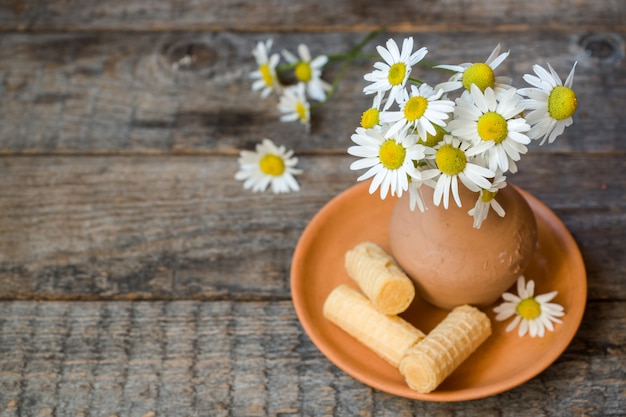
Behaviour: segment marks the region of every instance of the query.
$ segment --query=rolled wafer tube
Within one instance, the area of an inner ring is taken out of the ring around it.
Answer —
[[[472,306],[464,305],[456,308],[419,343],[410,348],[404,358],[400,361],[399,370],[404,376],[409,387],[421,393],[427,393],[432,391],[446,378],[486,340],[491,333],[491,323],[489,319],[484,313]]]
[[[345,256],[345,267],[349,276],[357,283],[363,292],[381,312],[391,315],[398,314],[406,310],[413,300],[416,292],[412,281],[398,266],[393,258],[374,242],[363,242],[347,252]]]
[[[325,317],[391,364],[397,368],[400,360],[405,354],[407,349],[424,338],[425,334],[403,319],[397,316],[386,315],[375,308],[372,302],[357,290],[347,285],[343,284],[335,288],[328,296],[323,307],[323,313]]]

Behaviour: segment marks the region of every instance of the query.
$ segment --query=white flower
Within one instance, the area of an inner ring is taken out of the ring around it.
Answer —
[[[468,149],[471,149],[471,143],[467,141],[463,141],[447,134],[442,141],[436,146],[434,155],[429,155],[428,158],[434,160],[439,176],[434,191],[433,198],[433,202],[437,207],[443,201],[444,208],[448,209],[448,204],[450,192],[452,189],[452,195],[458,207],[462,206],[458,192],[458,178],[471,191],[477,192],[482,188],[488,188],[491,184],[487,178],[492,178],[496,173],[480,165],[473,163],[467,155]]]
[[[271,38],[264,43],[259,41],[252,53],[256,60],[258,68],[250,74],[251,78],[255,79],[252,86],[253,91],[261,90],[261,97],[264,98],[268,96],[272,91],[280,91],[280,84],[276,74],[276,67],[280,59],[278,54],[274,54],[269,57],[269,52],[273,42]]]
[[[409,185],[409,200],[410,210],[414,212],[416,205],[422,213],[427,209],[422,196],[421,187],[423,185],[431,186],[429,187],[433,188],[436,186],[436,182],[431,179],[439,175],[438,171],[434,169],[427,169],[420,171],[421,176],[421,180],[411,178]]]
[[[328,61],[328,57],[324,55],[320,55],[314,59],[312,59],[309,49],[305,44],[299,44],[298,49],[299,58],[288,51],[283,51],[283,55],[288,62],[295,65],[294,72],[296,79],[306,85],[308,96],[314,100],[321,101],[326,100],[326,92],[332,87],[321,79],[322,70],[324,66]]]
[[[487,189],[481,189],[481,190],[475,205],[472,209],[468,211],[469,215],[474,217],[473,227],[477,229],[481,227],[483,221],[487,218],[490,208],[491,208],[501,217],[505,217],[505,212],[501,205],[495,199],[497,192],[507,186],[506,177],[502,175],[502,173],[498,171],[492,182],[491,186]]]
[[[280,118],[281,121],[289,122],[298,120],[304,125],[308,126],[310,121],[310,105],[306,99],[304,90],[306,86],[302,83],[298,83],[297,85],[285,88],[279,100],[278,107],[279,111],[284,114]]]
[[[507,326],[506,331],[508,332],[520,325],[518,332],[519,336],[524,336],[527,332],[532,337],[538,336],[543,338],[546,328],[551,331],[555,330],[553,324],[562,322],[558,317],[564,317],[564,310],[561,305],[554,303],[548,303],[557,295],[557,291],[550,292],[542,295],[534,296],[534,282],[530,279],[526,285],[525,280],[523,276],[519,276],[517,283],[517,288],[518,296],[511,293],[505,292],[501,297],[506,301],[493,309],[497,313],[496,320],[501,321],[506,320],[511,317],[515,316],[514,320]]]
[[[420,173],[415,167],[414,162],[424,158],[424,146],[416,144],[418,138],[414,135],[399,135],[395,138],[385,138],[386,125],[381,130],[358,128],[351,138],[356,145],[348,148],[348,154],[362,158],[351,164],[350,169],[357,170],[368,168],[369,169],[356,180],[361,181],[373,177],[369,190],[370,195],[380,187],[380,198],[384,200],[390,190],[392,195],[401,197],[402,193],[408,189],[409,181],[409,176],[418,180],[422,177]]]
[[[551,143],[569,126],[573,123],[572,116],[577,108],[577,97],[572,89],[573,79],[576,64],[575,62],[564,84],[552,67],[548,64],[549,72],[539,65],[534,65],[533,70],[537,76],[527,74],[523,75],[524,80],[536,88],[524,88],[517,91],[529,99],[521,100],[520,104],[528,109],[533,109],[525,117],[532,126],[528,134],[533,139],[542,138],[541,145],[547,140]]]
[[[524,133],[531,129],[524,119],[518,116],[524,109],[516,106],[519,100],[516,94],[516,90],[512,88],[503,94],[498,101],[493,89],[487,87],[483,93],[476,85],[472,85],[470,89],[472,101],[460,98],[456,100],[455,119],[448,124],[453,135],[471,140],[475,147],[467,154],[471,156],[484,153],[489,162],[488,167],[493,171],[500,169],[504,172],[509,170],[514,173],[518,170],[514,162],[519,160],[521,154],[525,154],[528,150],[526,146],[531,141]]]
[[[412,85],[410,94],[404,89],[399,103],[401,110],[383,112],[380,117],[381,121],[392,123],[391,127],[385,136],[390,137],[401,131],[416,129],[420,138],[427,138],[427,134],[436,135],[437,131],[435,125],[442,127],[446,126],[446,121],[449,117],[449,113],[454,112],[454,102],[447,100],[440,100],[443,90],[436,91],[430,86],[424,83],[419,86]]]
[[[271,188],[274,193],[283,193],[299,190],[299,186],[293,175],[299,174],[303,171],[295,168],[298,158],[292,157],[293,151],[286,151],[284,146],[277,147],[270,139],[263,139],[262,143],[256,144],[256,151],[241,151],[239,161],[240,169],[235,175],[235,179],[244,181],[244,189],[252,189],[253,192],[264,192],[271,183]]]
[[[384,110],[388,109],[392,103],[400,98],[410,74],[413,66],[423,59],[427,52],[427,50],[424,46],[414,53],[412,52],[413,46],[413,38],[410,37],[403,40],[402,52],[400,52],[396,43],[393,39],[389,39],[386,44],[387,48],[381,46],[377,46],[377,51],[385,62],[376,62],[374,65],[375,70],[371,73],[365,74],[364,79],[373,83],[366,86],[363,90],[365,94],[371,94],[389,91],[388,101],[385,104]]]
[[[447,93],[464,87],[468,92],[470,89],[470,85],[475,84],[483,91],[490,86],[498,95],[510,88],[511,78],[500,76],[496,77],[494,71],[508,56],[510,51],[500,54],[500,45],[498,44],[484,63],[465,63],[458,65],[439,65],[434,68],[448,69],[456,72],[448,81],[437,85],[435,88],[440,89]]]
[[[383,101],[384,96],[384,92],[380,91],[374,96],[372,107],[366,110],[362,113],[361,122],[361,127],[366,129],[375,128],[380,128],[380,115],[381,105]]]

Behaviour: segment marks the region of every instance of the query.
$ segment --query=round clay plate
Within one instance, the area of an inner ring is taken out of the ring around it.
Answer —
[[[355,285],[344,270],[344,256],[347,250],[364,241],[373,241],[389,251],[387,228],[396,199],[380,200],[379,196],[368,194],[368,183],[360,183],[341,193],[320,210],[303,232],[294,254],[291,272],[291,290],[295,309],[302,326],[313,342],[325,356],[341,369],[358,380],[374,388],[399,396],[428,401],[462,401],[486,397],[514,388],[539,374],[558,358],[572,340],[582,319],[586,301],[587,286],[585,269],[580,252],[570,233],[552,211],[534,197],[521,190],[534,212],[538,225],[538,244],[534,257],[525,273],[526,279],[534,279],[536,286],[535,295],[555,290],[559,293],[553,301],[564,306],[566,314],[553,332],[547,331],[543,338],[519,337],[516,331],[504,332],[510,320],[498,323],[492,310],[500,301],[483,310],[492,321],[493,333],[486,341],[431,393],[422,394],[410,389],[399,371],[325,318],[322,311],[325,299],[336,286],[343,283]],[[400,316],[427,334],[448,312],[432,306],[416,296],[411,307]]]

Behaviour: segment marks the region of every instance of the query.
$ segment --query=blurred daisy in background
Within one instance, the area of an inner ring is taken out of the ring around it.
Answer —
[[[278,108],[282,115],[280,118],[281,121],[287,122],[299,120],[300,122],[308,127],[310,123],[310,106],[306,98],[304,89],[305,89],[304,84],[300,83],[299,84],[285,88],[279,100]]]
[[[241,151],[239,161],[240,169],[235,175],[235,179],[244,181],[243,185],[244,189],[252,189],[253,192],[264,192],[269,185],[274,193],[284,193],[292,191],[299,191],[299,185],[293,176],[303,172],[295,167],[299,159],[293,157],[293,151],[286,151],[285,146],[276,146],[271,140],[266,138],[261,143],[257,144],[255,151]]]
[[[305,44],[299,44],[298,49],[299,58],[287,50],[283,50],[283,55],[286,61],[294,66],[294,74],[298,82],[305,84],[307,93],[310,98],[317,101],[322,101],[326,99],[326,93],[330,90],[331,86],[321,79],[322,70],[328,61],[328,57],[324,55],[317,56],[316,58],[312,59],[309,49]]]
[[[270,95],[274,91],[279,92],[281,86],[276,73],[276,67],[280,58],[277,53],[270,56],[268,55],[274,41],[270,39],[265,42],[258,42],[252,53],[255,58],[258,68],[249,75],[255,80],[252,85],[253,91],[261,91],[261,97],[265,98]]]

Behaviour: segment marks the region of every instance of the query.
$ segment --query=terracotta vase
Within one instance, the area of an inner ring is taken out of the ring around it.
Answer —
[[[537,243],[537,229],[535,217],[530,207],[517,188],[509,184],[497,193],[496,200],[504,209],[507,215],[500,217],[492,210],[479,229],[473,228],[473,218],[466,213],[475,205],[478,194],[470,191],[460,184],[458,188],[463,208],[458,207],[451,197],[448,209],[432,204],[433,188],[422,187],[423,197],[428,209],[422,212],[417,208],[411,212],[408,193],[398,200],[392,213],[389,229],[391,251],[398,263],[415,282],[416,292],[424,299],[434,305],[448,310],[464,303],[484,308],[496,301],[513,284],[529,263]]]

